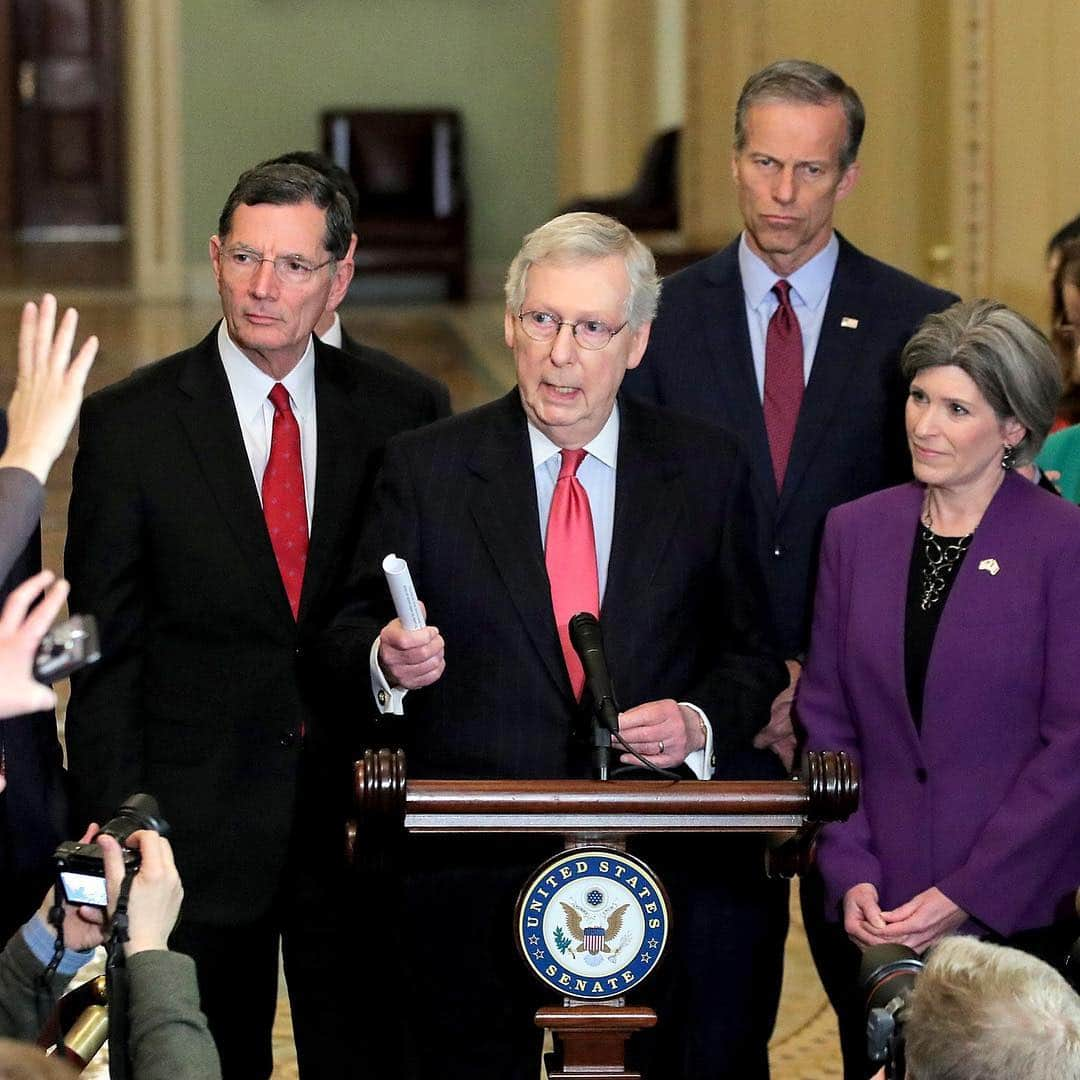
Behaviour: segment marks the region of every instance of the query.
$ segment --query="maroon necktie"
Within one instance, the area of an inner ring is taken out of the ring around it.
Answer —
[[[772,288],[780,302],[768,325],[765,350],[764,417],[777,491],[781,490],[790,454],[804,389],[804,359],[801,329],[789,297],[790,283],[780,279]]]
[[[275,410],[270,451],[262,483],[263,510],[272,546],[294,618],[298,615],[308,544],[308,528],[299,426],[291,409],[287,389],[280,383],[276,383],[268,396]]]
[[[563,449],[561,467],[551,503],[546,533],[545,556],[555,617],[562,649],[575,698],[580,698],[584,684],[583,668],[569,638],[568,622],[578,612],[589,612],[599,617],[599,591],[594,532],[588,495],[575,474],[586,454],[585,449],[569,450]]]

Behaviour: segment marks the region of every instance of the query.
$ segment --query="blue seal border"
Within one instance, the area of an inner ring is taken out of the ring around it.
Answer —
[[[536,978],[558,994],[581,1000],[603,1000],[621,996],[637,988],[649,976],[664,953],[670,934],[669,902],[661,882],[647,865],[636,857],[614,848],[591,846],[587,848],[570,848],[544,863],[530,878],[520,893],[515,912],[515,929],[519,953]],[[645,923],[646,939],[628,963],[595,979],[566,969],[543,939],[542,929],[545,913],[558,891],[578,877],[597,877],[618,882],[628,889],[637,901]],[[583,862],[588,869],[578,869]]]

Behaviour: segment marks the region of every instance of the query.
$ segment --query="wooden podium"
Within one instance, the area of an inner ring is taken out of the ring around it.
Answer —
[[[408,780],[403,751],[368,751],[354,766],[355,819],[348,823],[347,845],[350,861],[360,844],[386,842],[399,833],[541,833],[562,835],[568,855],[598,843],[613,851],[625,850],[628,836],[649,833],[767,833],[766,868],[771,877],[791,877],[810,866],[814,839],[825,822],[846,819],[858,806],[859,781],[856,766],[845,753],[808,752],[800,777],[776,781],[560,781]],[[633,1032],[656,1024],[656,1013],[646,1006],[582,1000],[569,993],[561,1004],[538,1009],[536,1023],[554,1032],[558,1063],[548,1068],[551,1080],[588,1077],[592,1080],[633,1080],[641,1074],[625,1071],[625,1043]]]

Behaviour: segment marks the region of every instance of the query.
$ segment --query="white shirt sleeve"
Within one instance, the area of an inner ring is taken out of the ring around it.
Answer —
[[[372,691],[379,714],[404,715],[404,700],[408,688],[390,686],[378,662],[378,654],[381,640],[378,636],[373,643],[369,656],[369,668]]]
[[[700,750],[692,752],[685,758],[685,763],[699,780],[711,780],[715,768],[714,755],[714,741],[711,725],[705,713],[697,706],[688,702],[678,703],[693,710],[701,720],[705,733],[705,746]]]

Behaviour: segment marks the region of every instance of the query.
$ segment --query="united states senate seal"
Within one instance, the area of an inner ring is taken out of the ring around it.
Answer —
[[[586,1000],[610,999],[629,992],[646,979],[664,952],[669,932],[669,909],[664,889],[650,869],[638,859],[611,848],[568,849],[538,869],[520,894],[517,910],[518,947],[533,973],[548,986],[566,996]]]

